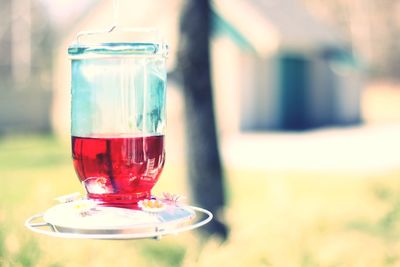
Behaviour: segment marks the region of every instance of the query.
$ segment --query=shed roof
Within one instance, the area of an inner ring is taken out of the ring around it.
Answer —
[[[229,0],[213,0],[213,10],[217,17],[217,25],[222,26],[224,30],[240,43],[247,45],[261,55],[268,55],[275,52],[279,49],[299,51],[305,51],[310,50],[324,46],[332,47],[343,46],[343,42],[339,33],[325,25],[309,14],[303,5],[296,0],[235,0],[234,4]]]

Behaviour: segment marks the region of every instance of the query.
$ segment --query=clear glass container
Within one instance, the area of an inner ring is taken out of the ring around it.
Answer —
[[[109,206],[135,207],[138,201],[151,197],[151,190],[159,178],[165,162],[164,133],[165,135],[166,73],[165,63],[167,52],[167,46],[162,42],[141,42],[126,42],[78,43],[71,45],[68,50],[71,61],[72,71],[71,102],[71,128],[73,164],[80,181],[84,186],[89,198],[98,200]]]

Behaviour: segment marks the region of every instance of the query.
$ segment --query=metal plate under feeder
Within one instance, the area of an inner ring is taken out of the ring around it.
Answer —
[[[201,208],[179,204],[173,201],[156,199],[141,201],[139,204],[141,210],[102,206],[93,200],[85,199],[75,199],[53,206],[43,213],[31,216],[25,223],[26,227],[34,232],[55,237],[85,239],[135,239],[152,238],[159,239],[163,236],[192,230],[202,226],[209,222],[213,217],[212,213],[207,210]]]

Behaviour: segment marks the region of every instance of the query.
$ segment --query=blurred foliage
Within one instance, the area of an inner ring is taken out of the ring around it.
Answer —
[[[51,136],[19,136],[0,139],[0,266],[151,266],[341,266],[398,266],[400,261],[400,190],[399,171],[373,174],[318,172],[281,172],[226,169],[229,187],[229,202],[225,215],[232,233],[226,242],[213,238],[206,241],[199,237],[197,232],[183,233],[177,236],[166,237],[159,241],[151,240],[124,241],[84,240],[68,240],[48,237],[29,232],[22,224],[26,218],[49,207],[56,196],[77,191],[80,187],[70,160],[69,147]],[[170,186],[171,190],[179,191],[184,177],[181,166],[168,166],[156,190]]]
[[[389,207],[385,213],[375,220],[359,219],[352,222],[349,225],[350,228],[356,229],[372,235],[374,235],[382,239],[387,243],[393,242],[400,241],[400,190],[395,190],[395,189],[379,185],[374,187],[373,191],[378,201],[382,202],[385,206]]]

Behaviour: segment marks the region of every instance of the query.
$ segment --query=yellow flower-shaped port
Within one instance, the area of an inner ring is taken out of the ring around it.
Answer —
[[[161,201],[157,199],[147,199],[139,201],[138,205],[143,211],[154,212],[159,212],[165,209],[165,204]]]
[[[86,216],[90,215],[93,210],[94,212],[94,210],[97,205],[97,204],[95,201],[87,199],[82,199],[84,200],[80,200],[72,202],[71,203],[71,204],[74,210],[75,210],[82,216]]]

